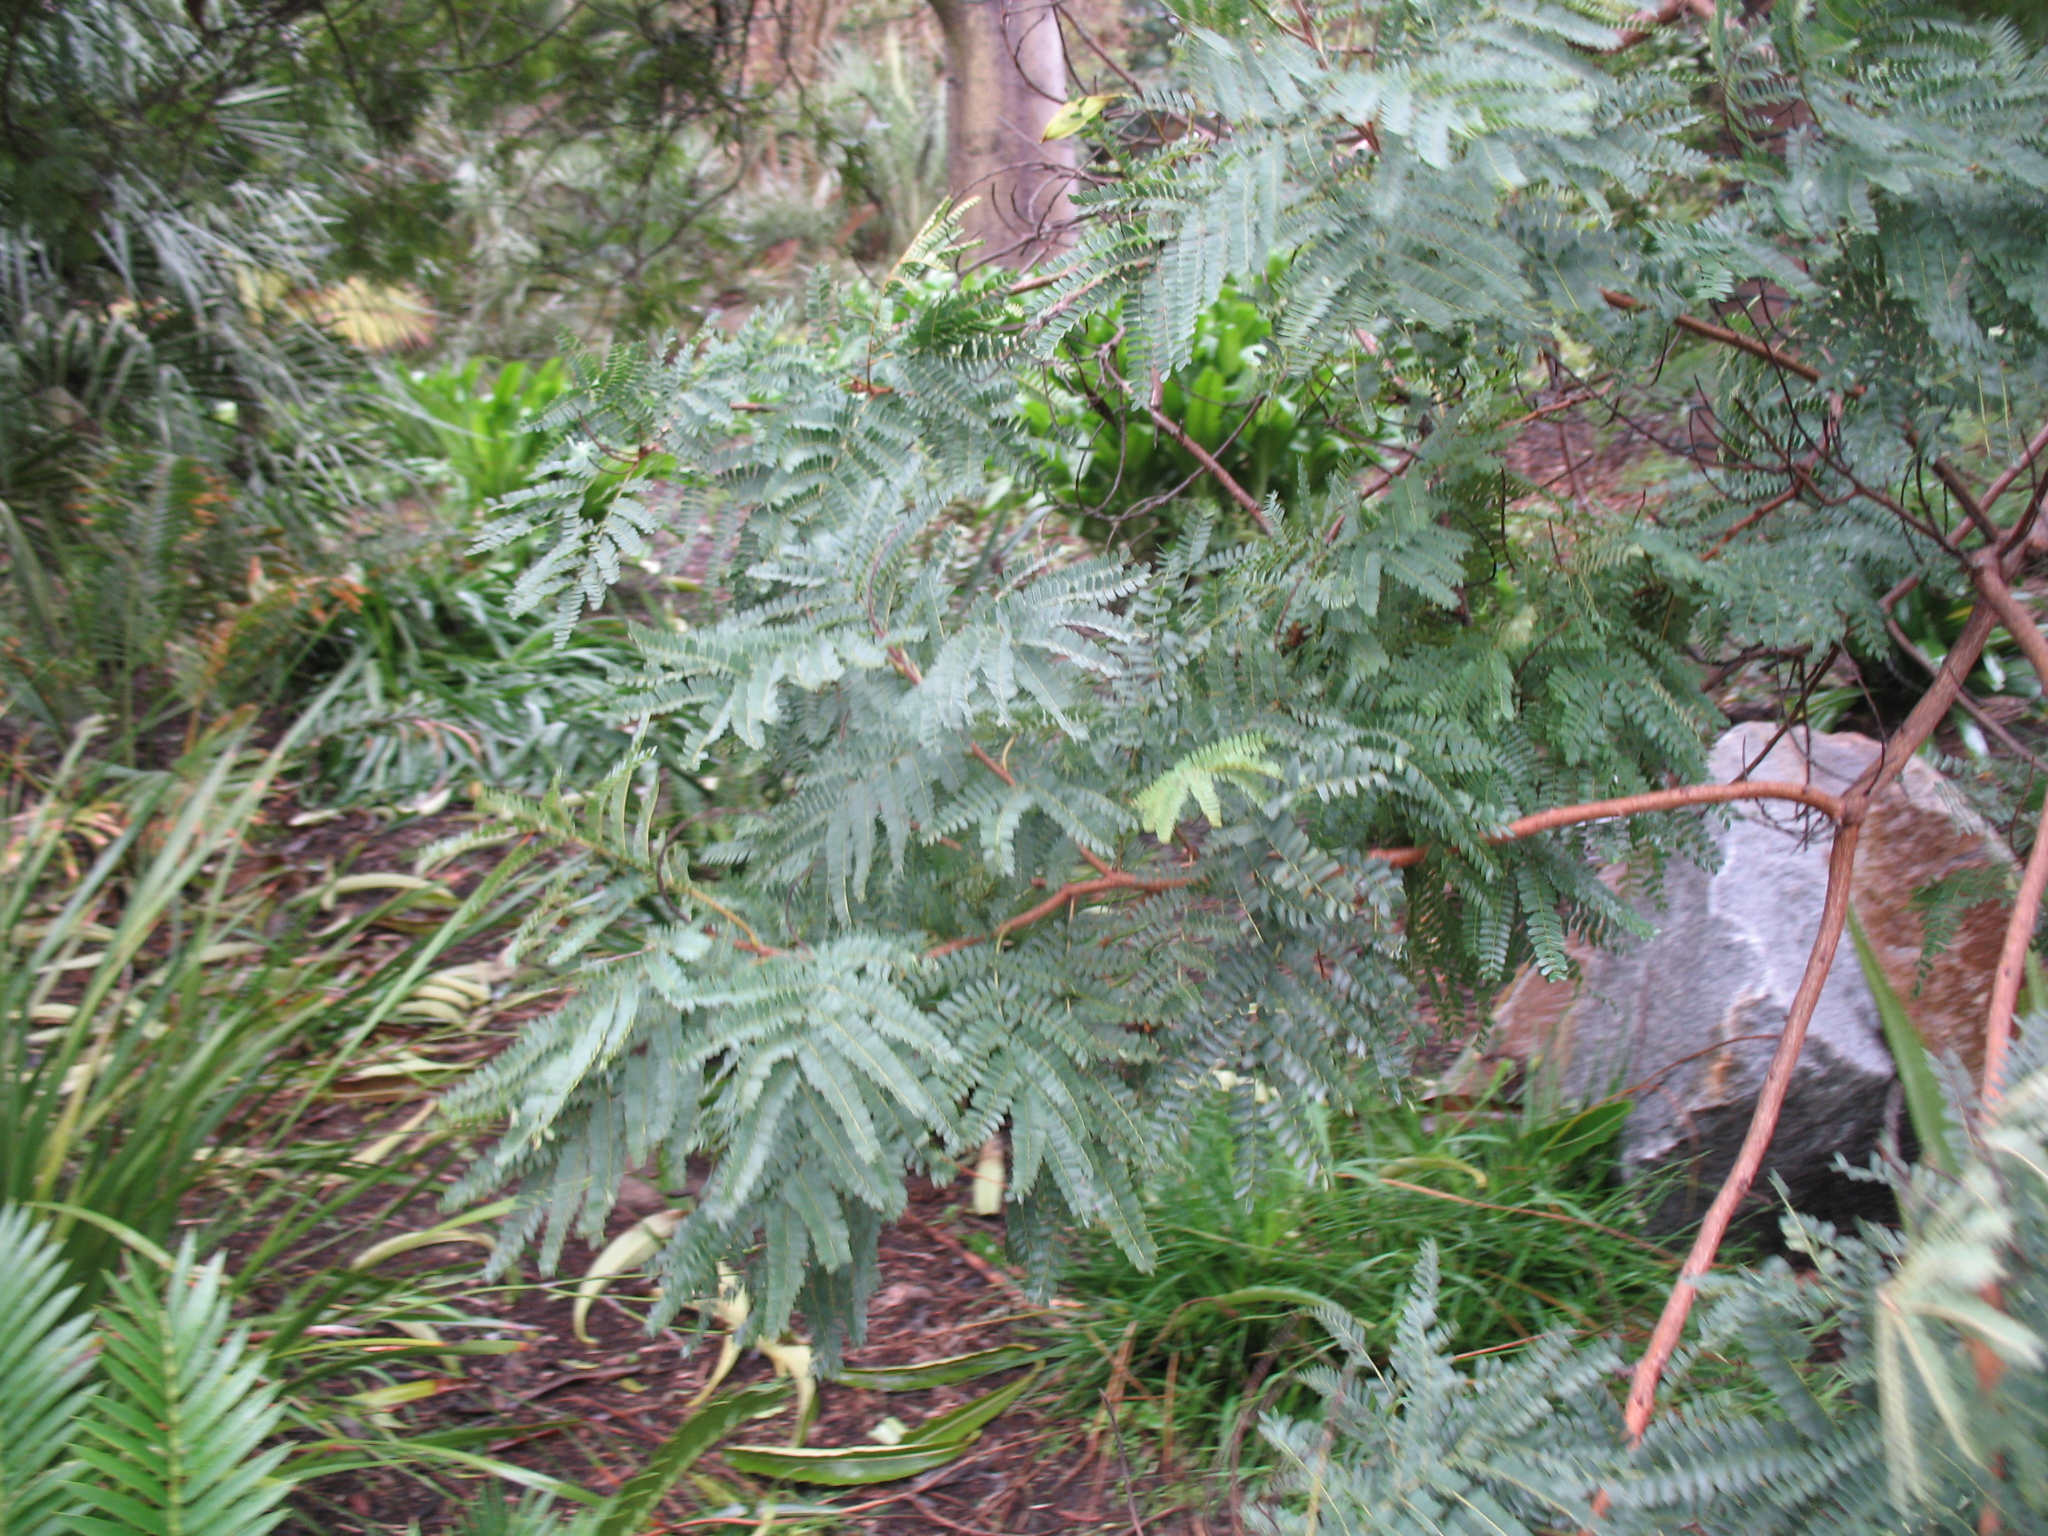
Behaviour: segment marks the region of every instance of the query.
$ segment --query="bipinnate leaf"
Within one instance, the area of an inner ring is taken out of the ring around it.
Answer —
[[[1218,791],[1219,783],[1229,783],[1249,792],[1257,788],[1260,779],[1279,779],[1282,770],[1269,758],[1266,737],[1254,731],[1227,738],[1187,755],[1135,796],[1132,802],[1147,829],[1162,843],[1170,839],[1187,799],[1192,798],[1213,827],[1222,825],[1224,818]]]

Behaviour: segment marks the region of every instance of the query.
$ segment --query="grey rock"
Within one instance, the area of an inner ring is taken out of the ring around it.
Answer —
[[[1712,827],[1722,860],[1713,872],[1677,861],[1668,870],[1659,907],[1637,902],[1656,935],[1619,952],[1579,951],[1579,976],[1557,983],[1525,970],[1498,999],[1486,1054],[1453,1070],[1468,1085],[1503,1059],[1526,1068],[1526,1091],[1571,1107],[1623,1095],[1634,1104],[1621,1138],[1624,1172],[1633,1178],[1679,1164],[1687,1170],[1660,1207],[1657,1227],[1672,1230],[1701,1215],[1736,1156],[1820,922],[1831,828],[1824,819],[1786,801],[1739,805]],[[1888,974],[1934,1047],[1977,1064],[1990,967],[2003,927],[2003,910],[1993,901],[1971,910],[1936,972],[1940,984],[1915,990],[1923,927],[1913,892],[1962,867],[2010,864],[2010,853],[1930,766],[1916,760],[1872,810],[1852,885],[1853,899]],[[1838,1218],[1874,1209],[1883,1197],[1833,1170],[1837,1154],[1866,1163],[1885,1126],[1896,1071],[1851,942],[1844,939],[1817,1010],[1765,1168],[1785,1183],[1793,1207]],[[1789,733],[1773,745],[1774,728],[1751,723],[1724,734],[1710,758],[1714,779],[1805,780],[1839,793],[1874,762],[1879,744],[1856,734]],[[1778,1201],[1767,1176],[1752,1199]]]

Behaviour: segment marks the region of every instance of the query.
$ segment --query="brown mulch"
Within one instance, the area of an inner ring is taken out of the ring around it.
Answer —
[[[618,1280],[591,1309],[588,1345],[572,1331],[572,1295],[595,1254],[571,1242],[553,1279],[541,1281],[529,1260],[515,1278],[489,1287],[474,1279],[479,1250],[463,1244],[421,1248],[375,1266],[377,1278],[435,1276],[434,1298],[492,1326],[441,1329],[451,1342],[494,1338],[522,1343],[519,1352],[493,1356],[410,1355],[374,1375],[356,1371],[311,1389],[325,1416],[336,1397],[387,1384],[435,1384],[433,1395],[392,1407],[385,1427],[398,1435],[490,1429],[467,1449],[604,1494],[615,1491],[683,1421],[719,1354],[718,1334],[696,1335],[694,1312],[653,1338],[642,1325],[652,1299],[645,1284]],[[768,1486],[728,1468],[714,1449],[698,1460],[666,1499],[649,1531],[758,1531],[763,1497],[844,1510],[829,1517],[785,1517],[766,1529],[1006,1536],[1139,1531],[1145,1536],[1209,1536],[1199,1516],[1179,1507],[1144,1463],[1132,1477],[1116,1438],[1088,1411],[1067,1412],[1060,1384],[1043,1378],[955,1462],[897,1483],[851,1488]],[[849,1366],[903,1365],[1006,1344],[1046,1345],[1052,1320],[1001,1266],[1002,1221],[969,1214],[965,1179],[943,1190],[917,1180],[905,1218],[883,1234],[867,1343],[847,1354]],[[291,896],[343,874],[409,870],[422,847],[477,824],[460,801],[436,816],[308,813],[288,787],[265,808],[269,831],[243,851],[236,885],[264,882]],[[312,1480],[295,1489],[284,1536],[444,1536],[482,1496],[490,1479],[466,1469],[420,1465],[363,1470]],[[249,1299],[258,1312],[289,1303],[285,1287],[309,1281],[372,1243],[447,1220],[432,1179],[420,1197],[392,1211],[393,1183],[367,1192],[308,1232],[299,1259],[270,1260],[277,1279]],[[1016,1380],[1022,1368],[920,1392],[883,1393],[824,1382],[808,1446],[865,1445],[885,1417],[911,1426]],[[298,1121],[293,1140],[315,1146],[388,1135],[414,1123],[435,1085],[402,1077],[352,1084],[344,1073]],[[441,1062],[482,1062],[510,1041],[522,1018],[549,1005],[538,998],[494,1011],[471,1032],[394,1017],[357,1054],[367,1061],[415,1051]],[[629,1178],[607,1229],[614,1236],[667,1202],[650,1184]],[[405,952],[406,935],[373,927],[359,940],[362,963],[374,972]],[[479,935],[444,952],[436,967],[491,959],[504,935]],[[787,1444],[794,1407],[732,1436],[748,1443]],[[488,849],[439,873],[458,895],[484,874],[495,857]],[[769,1361],[750,1350],[723,1390],[769,1379]],[[248,1257],[265,1234],[249,1229],[225,1239],[231,1267]],[[193,1202],[186,1225],[205,1224],[224,1193],[219,1187]],[[382,890],[341,898],[333,915],[384,900]],[[713,1518],[736,1505],[754,1510],[743,1519]],[[343,1419],[343,1433],[369,1435],[366,1425]],[[392,1150],[386,1162],[397,1173],[406,1154]]]
[[[650,1339],[643,1326],[646,1289],[622,1281],[591,1310],[588,1345],[572,1334],[571,1295],[592,1254],[572,1243],[553,1284],[473,1289],[453,1298],[468,1314],[502,1319],[504,1326],[463,1336],[517,1338],[528,1346],[517,1354],[463,1358],[463,1373],[435,1396],[397,1410],[412,1434],[487,1424],[504,1431],[479,1451],[608,1494],[631,1475],[682,1420],[718,1356],[716,1335],[695,1341],[687,1323]],[[1143,1536],[1209,1536],[1199,1511],[1175,1507],[1153,1476],[1127,1477],[1115,1436],[1063,1409],[1058,1384],[1040,1386],[998,1419],[960,1460],[912,1479],[862,1488],[768,1488],[707,1453],[669,1496],[652,1531],[759,1529],[760,1514],[716,1520],[720,1508],[757,1507],[764,1494],[847,1511],[830,1519],[788,1517],[774,1529],[856,1530],[882,1536],[953,1532],[982,1536],[1139,1532]],[[918,1182],[906,1218],[881,1237],[882,1281],[871,1306],[868,1343],[848,1353],[849,1366],[902,1365],[1010,1343],[1043,1344],[1047,1313],[1028,1304],[1012,1277],[984,1255],[998,1250],[1001,1221],[967,1214],[964,1182],[943,1190]],[[321,1479],[303,1486],[287,1536],[379,1536],[415,1528],[427,1536],[450,1530],[480,1484],[443,1473],[378,1469]],[[886,1416],[913,1425],[1015,1380],[1014,1370],[924,1392],[881,1393],[824,1382],[809,1446],[862,1445]],[[475,1249],[421,1249],[381,1268],[389,1272],[473,1263]],[[610,1222],[613,1236],[661,1203],[653,1188],[629,1179],[625,1201]],[[752,1444],[787,1444],[794,1407],[735,1436]],[[724,1389],[770,1379],[769,1362],[750,1351]],[[394,1380],[437,1376],[442,1366],[425,1359],[391,1373]],[[396,1231],[442,1218],[424,1201]]]

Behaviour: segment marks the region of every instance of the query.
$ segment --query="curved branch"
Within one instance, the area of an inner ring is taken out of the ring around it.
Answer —
[[[1129,890],[1148,895],[1193,884],[1197,877],[1147,877],[1112,869],[1094,879],[1071,882],[1032,907],[1007,919],[989,934],[954,939],[932,947],[926,953],[927,958],[937,958],[988,942],[1000,943],[1016,930],[1041,920],[1063,907],[1087,897],[1119,890]]]
[[[1980,599],[1932,683],[1897,734],[1885,743],[1875,765],[1842,799],[1820,925],[1741,1150],[1706,1218],[1633,1374],[1625,1419],[1631,1438],[1639,1442],[1652,1415],[1662,1373],[1679,1343],[1697,1291],[1696,1279],[1710,1268],[1737,1209],[1750,1190],[1771,1142],[1813,1012],[1830,973],[1846,917],[1855,850],[1866,808],[1898,775],[1947,714],[1980,656],[1997,619],[1991,603]]]
[[[1841,798],[1808,784],[1771,781],[1746,782],[1693,785],[1548,810],[1520,818],[1486,840],[1489,845],[1500,845],[1561,827],[1700,805],[1750,800],[1788,800],[1822,811],[1832,820],[1840,822],[1845,809]],[[1399,869],[1419,863],[1431,850],[1426,846],[1368,849],[1367,857],[1381,859]]]

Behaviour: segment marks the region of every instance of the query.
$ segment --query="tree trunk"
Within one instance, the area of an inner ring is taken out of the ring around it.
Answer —
[[[978,199],[963,215],[963,231],[981,246],[968,255],[969,263],[1027,267],[1070,243],[1073,216],[1067,193],[1075,165],[1073,139],[1044,143],[1040,135],[1067,95],[1065,48],[1053,0],[931,0],[945,39],[949,75],[948,160],[950,191],[956,200]]]

